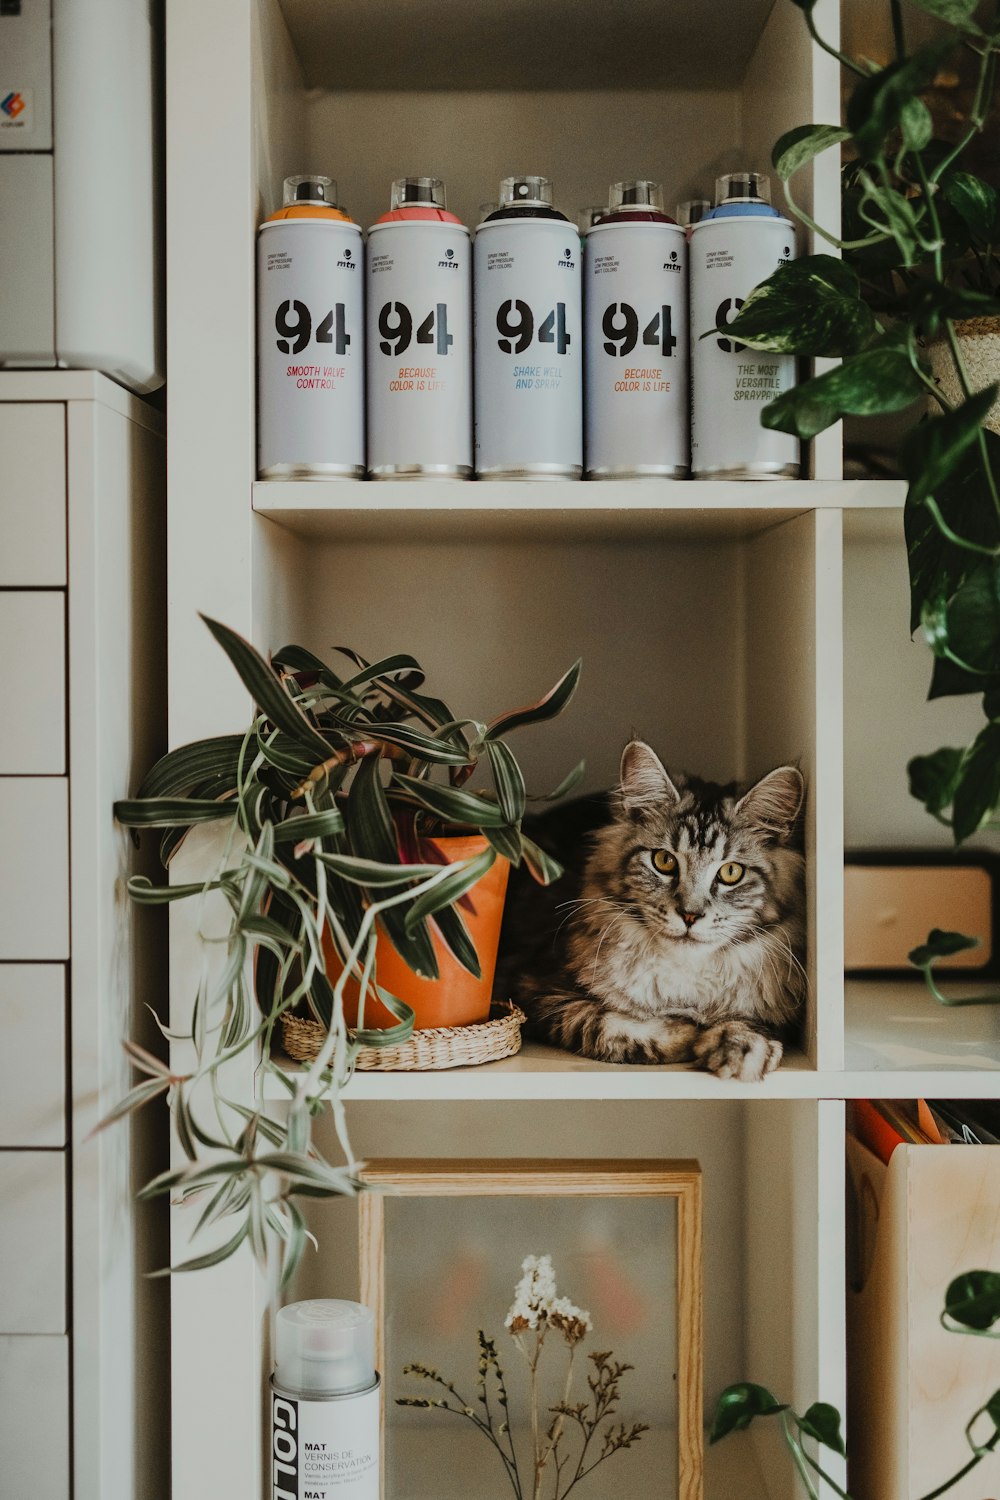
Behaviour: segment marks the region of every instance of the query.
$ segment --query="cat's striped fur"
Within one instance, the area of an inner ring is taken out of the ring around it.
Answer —
[[[757,1081],[780,1062],[783,1037],[797,1018],[805,994],[803,861],[794,838],[803,795],[802,774],[793,766],[780,767],[744,792],[686,777],[671,778],[649,746],[634,740],[623,754],[621,786],[614,795],[541,820],[534,833],[567,867],[567,875],[545,891],[517,880],[508,899],[496,993],[517,997],[529,1016],[529,1034],[598,1060],[635,1063],[692,1062],[724,1077]],[[653,864],[656,853],[673,871],[666,875]],[[739,867],[744,872],[729,886],[721,882]]]

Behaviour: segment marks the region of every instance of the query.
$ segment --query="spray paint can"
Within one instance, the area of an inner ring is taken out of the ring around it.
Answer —
[[[795,254],[794,227],[770,205],[769,179],[753,172],[721,176],[716,183],[716,207],[691,229],[692,471],[696,478],[796,478],[799,472],[799,444],[793,436],[761,427],[761,408],[795,383],[794,356],[756,352],[722,334],[702,335],[731,321],[751,291]]]
[[[368,317],[368,472],[375,479],[410,478],[463,479],[472,474],[472,353],[471,250],[469,230],[447,211],[444,183],[434,178],[403,178],[392,183],[391,210],[369,229],[367,253]]]
[[[300,1500],[304,1495],[327,1500],[380,1500],[380,1381],[374,1367],[374,1318],[371,1310],[355,1302],[318,1299],[288,1305],[277,1312],[275,1331],[275,1369],[271,1380],[272,1402],[271,1442],[272,1500]]]
[[[336,184],[329,177],[306,175],[285,179],[284,206],[262,224],[258,240],[257,310],[258,388],[257,463],[260,478],[307,479],[361,478],[365,470],[364,425],[364,324],[363,251],[361,229],[335,204]]]
[[[592,479],[661,477],[686,478],[689,468],[689,440],[687,242],[684,230],[663,212],[661,186],[648,180],[615,183],[605,215],[589,229],[585,241],[585,440],[586,476]]]
[[[474,246],[475,368],[475,447],[477,476],[483,479],[524,478],[544,479],[577,478],[582,475],[582,247],[575,227],[552,207],[552,184],[542,177],[509,177],[500,184],[500,207],[478,226]]]

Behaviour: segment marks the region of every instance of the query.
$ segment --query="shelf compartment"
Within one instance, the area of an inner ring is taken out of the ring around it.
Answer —
[[[908,570],[901,510],[894,507],[845,513],[844,582],[844,741],[845,847],[849,850],[940,850],[952,847],[951,830],[938,824],[908,792],[906,767],[910,757],[971,740],[983,723],[979,696],[926,700],[933,658],[920,633],[910,639]],[[995,1007],[943,1008],[935,1002],[915,973],[912,980],[880,981],[848,979],[845,1016],[847,1065],[854,1069],[896,1072],[950,1070],[960,1075],[974,1069],[1000,1069],[1000,1011]],[[958,972],[944,981],[946,991],[972,994],[985,989]],[[997,835],[978,834],[971,846],[993,851],[1000,849]]]
[[[817,1398],[844,1406],[843,1230],[842,1226],[844,1110],[839,1102],[748,1101],[536,1103],[529,1111],[516,1102],[487,1108],[439,1100],[425,1105],[358,1101],[348,1113],[352,1145],[359,1159],[412,1156],[693,1158],[702,1166],[704,1216],[704,1356],[706,1417],[724,1386],[745,1379],[760,1381],[802,1411]],[[474,1368],[475,1328],[462,1322],[462,1299],[477,1282],[476,1262],[487,1256],[486,1272],[510,1263],[515,1276],[523,1255],[548,1253],[541,1212],[536,1243],[514,1243],[484,1220],[485,1200],[469,1201],[466,1243],[455,1233],[423,1282],[426,1303],[441,1299],[451,1323],[449,1376]],[[310,1200],[306,1208],[320,1250],[307,1256],[288,1294],[290,1300],[331,1294],[352,1295],[358,1283],[357,1202]],[[707,1470],[706,1500],[726,1500],[730,1494],[753,1495],[761,1472],[768,1478],[758,1492],[772,1500],[794,1500],[794,1475],[763,1434],[730,1438]],[[638,1485],[624,1456],[603,1470],[600,1492],[608,1500],[657,1491]],[[393,1296],[390,1261],[389,1298],[394,1311],[393,1344],[400,1350],[412,1336],[414,1358],[426,1358],[406,1297]],[[642,1381],[643,1365],[621,1331],[604,1321],[583,1346],[609,1348],[638,1366],[632,1381]],[[595,1231],[613,1265],[616,1233],[614,1201],[605,1199]],[[399,1369],[384,1370],[388,1420],[394,1421],[393,1396],[403,1393]],[[318,1122],[320,1147],[334,1160],[339,1154],[329,1116]],[[413,1429],[417,1442],[448,1441],[431,1427],[434,1414],[418,1413],[429,1425]],[[505,1356],[504,1301],[492,1329]],[[572,1278],[556,1259],[556,1270],[573,1296]],[[387,1500],[401,1493],[389,1482]]]
[[[578,695],[566,715],[517,738],[529,788],[545,791],[584,755],[588,759],[584,793],[617,785],[621,750],[633,731],[647,738],[668,766],[720,781],[749,781],[786,762],[801,763],[809,787],[806,818],[810,997],[802,1031],[802,1049],[813,1066],[839,1067],[841,950],[838,879],[825,894],[820,866],[840,870],[839,598],[840,514],[836,510],[774,515],[768,528],[750,536],[675,532],[607,541],[467,536],[450,529],[443,538],[400,539],[390,527],[382,538],[301,534],[263,521],[256,541],[255,642],[266,651],[294,640],[323,656],[335,642],[354,646],[371,661],[405,648],[426,668],[429,687],[459,712],[487,720],[507,704],[530,702],[580,656],[585,664]],[[821,1026],[815,999],[820,974],[831,1002]]]

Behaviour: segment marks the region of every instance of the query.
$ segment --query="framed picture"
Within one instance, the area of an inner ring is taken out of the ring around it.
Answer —
[[[469,1474],[476,1473],[476,1500],[542,1494],[554,1500],[572,1488],[574,1500],[608,1500],[619,1495],[660,1500],[703,1500],[703,1353],[701,1173],[697,1162],[661,1160],[498,1160],[398,1159],[369,1161],[359,1175],[374,1190],[359,1198],[361,1299],[375,1310],[378,1364],[384,1384],[383,1494],[387,1500],[444,1500],[469,1494]]]

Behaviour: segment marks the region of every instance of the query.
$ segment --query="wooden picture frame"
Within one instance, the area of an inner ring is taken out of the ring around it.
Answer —
[[[676,1200],[677,1452],[678,1456],[677,1493],[679,1500],[703,1500],[703,1319],[701,1170],[695,1160],[574,1160],[404,1159],[371,1160],[359,1172],[360,1179],[372,1190],[359,1197],[360,1297],[375,1313],[377,1369],[385,1370],[385,1231],[384,1195],[432,1197],[662,1197]],[[385,1492],[385,1462],[381,1480]],[[385,1413],[383,1406],[383,1449]]]

